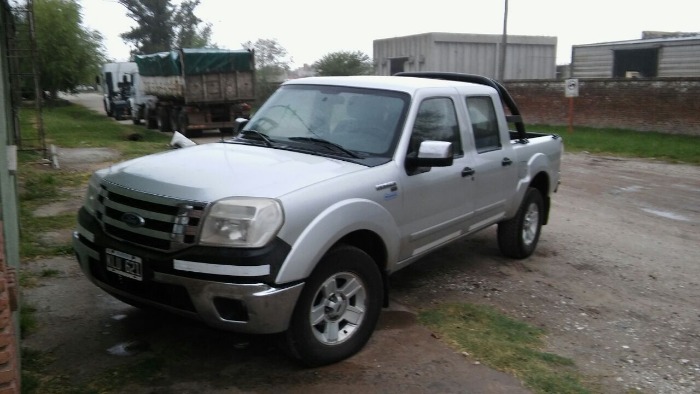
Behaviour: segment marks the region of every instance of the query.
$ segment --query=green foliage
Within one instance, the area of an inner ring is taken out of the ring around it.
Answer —
[[[556,133],[563,137],[565,150],[571,152],[587,152],[597,154],[604,154],[628,157],[650,158],[679,163],[700,164],[700,137],[696,136],[650,132],[639,132],[635,131],[605,128],[575,127],[571,132],[564,126],[530,125],[527,130],[537,132]]]
[[[195,8],[200,4],[201,0],[185,0],[181,2],[174,16],[174,39],[177,48],[197,48],[212,47],[211,41],[212,27],[210,23],[206,23],[203,27],[199,28],[199,24],[203,22],[194,13]]]
[[[121,34],[122,39],[127,42],[131,42],[135,47],[135,53],[146,54],[170,50],[173,42],[173,31],[174,27],[173,18],[175,10],[170,0],[119,0],[119,4],[123,5],[127,10],[127,16],[136,22],[137,26],[133,27],[128,32]]]
[[[147,54],[171,50],[173,46],[184,48],[199,48],[211,46],[211,24],[206,24],[200,28],[202,20],[194,14],[195,8],[200,4],[200,0],[183,0],[179,6],[174,6],[170,0],[118,0],[127,10],[127,16],[136,22],[137,26],[120,35],[124,40],[133,44],[136,48],[134,54]]]
[[[373,64],[368,55],[360,51],[341,51],[327,54],[321,59],[314,63],[314,67],[317,71],[318,75],[327,76],[369,75],[373,73]]]
[[[420,313],[419,320],[428,326],[455,347],[470,354],[470,356],[493,368],[513,374],[521,380],[536,393],[587,393],[592,391],[582,381],[582,377],[576,370],[572,360],[550,353],[542,352],[544,330],[512,319],[499,313],[486,305],[460,304],[445,304]]]
[[[256,73],[256,98],[258,103],[264,102],[276,89],[286,76],[286,72],[290,69],[287,50],[278,43],[277,39],[259,39],[254,43],[250,41],[242,44],[243,48],[255,51]]]
[[[23,338],[35,331],[37,326],[36,312],[36,308],[31,305],[23,303],[20,308],[19,320],[20,328],[20,337]]]
[[[65,232],[74,228],[76,221],[76,212],[61,213],[46,217],[38,217],[34,215],[36,209],[45,205],[73,199],[76,190],[84,190],[91,171],[82,172],[74,171],[52,170],[48,166],[36,164],[42,162],[37,152],[21,152],[18,156],[20,167],[18,173],[20,196],[19,202],[20,238],[20,255],[23,261],[41,256],[52,255],[65,255],[73,253],[70,241],[54,244],[41,241],[40,235],[47,232]],[[159,132],[128,124],[121,124],[81,106],[69,104],[65,106],[47,108],[43,111],[44,125],[48,143],[57,145],[63,148],[101,148],[108,147],[120,153],[119,160],[146,155],[168,149],[169,136]],[[32,111],[21,110],[20,115],[20,122],[23,126],[23,134],[29,138],[34,130],[32,126]],[[140,135],[137,139],[129,138],[134,135]]]
[[[40,75],[40,83],[42,90],[49,92],[54,99],[59,91],[71,91],[81,84],[93,84],[94,76],[105,58],[102,37],[98,32],[87,29],[82,24],[81,7],[76,0],[34,0],[34,14],[38,63]],[[17,29],[24,35],[27,31],[23,26]],[[26,20],[18,23],[26,23]]]

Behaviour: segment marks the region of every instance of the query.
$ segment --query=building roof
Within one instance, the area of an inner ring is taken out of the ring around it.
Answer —
[[[651,45],[672,44],[680,44],[692,42],[695,45],[694,41],[700,44],[700,33],[694,36],[674,37],[664,38],[642,39],[607,42],[577,45],[573,45],[573,47],[584,47],[622,45],[640,45],[647,44]]]

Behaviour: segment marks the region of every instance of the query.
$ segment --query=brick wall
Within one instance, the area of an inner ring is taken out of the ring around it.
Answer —
[[[615,80],[607,79],[579,79],[579,97],[573,98],[573,125],[601,128],[617,128],[641,131],[655,131],[673,134],[686,134],[700,136],[700,78],[665,78],[652,80],[638,79]],[[569,125],[569,98],[564,97],[564,81],[560,80],[506,81],[505,85],[518,105],[527,124]]]

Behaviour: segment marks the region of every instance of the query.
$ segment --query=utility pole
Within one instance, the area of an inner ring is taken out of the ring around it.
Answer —
[[[500,61],[498,81],[503,82],[505,75],[506,58],[507,36],[507,30],[508,8],[508,0],[505,0],[505,2],[503,28],[502,40],[500,48]]]

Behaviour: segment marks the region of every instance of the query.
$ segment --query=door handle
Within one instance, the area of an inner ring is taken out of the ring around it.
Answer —
[[[469,167],[466,167],[462,170],[461,175],[463,177],[471,176],[475,174],[475,170]]]
[[[502,166],[509,166],[513,163],[512,160],[506,157],[502,161]]]

